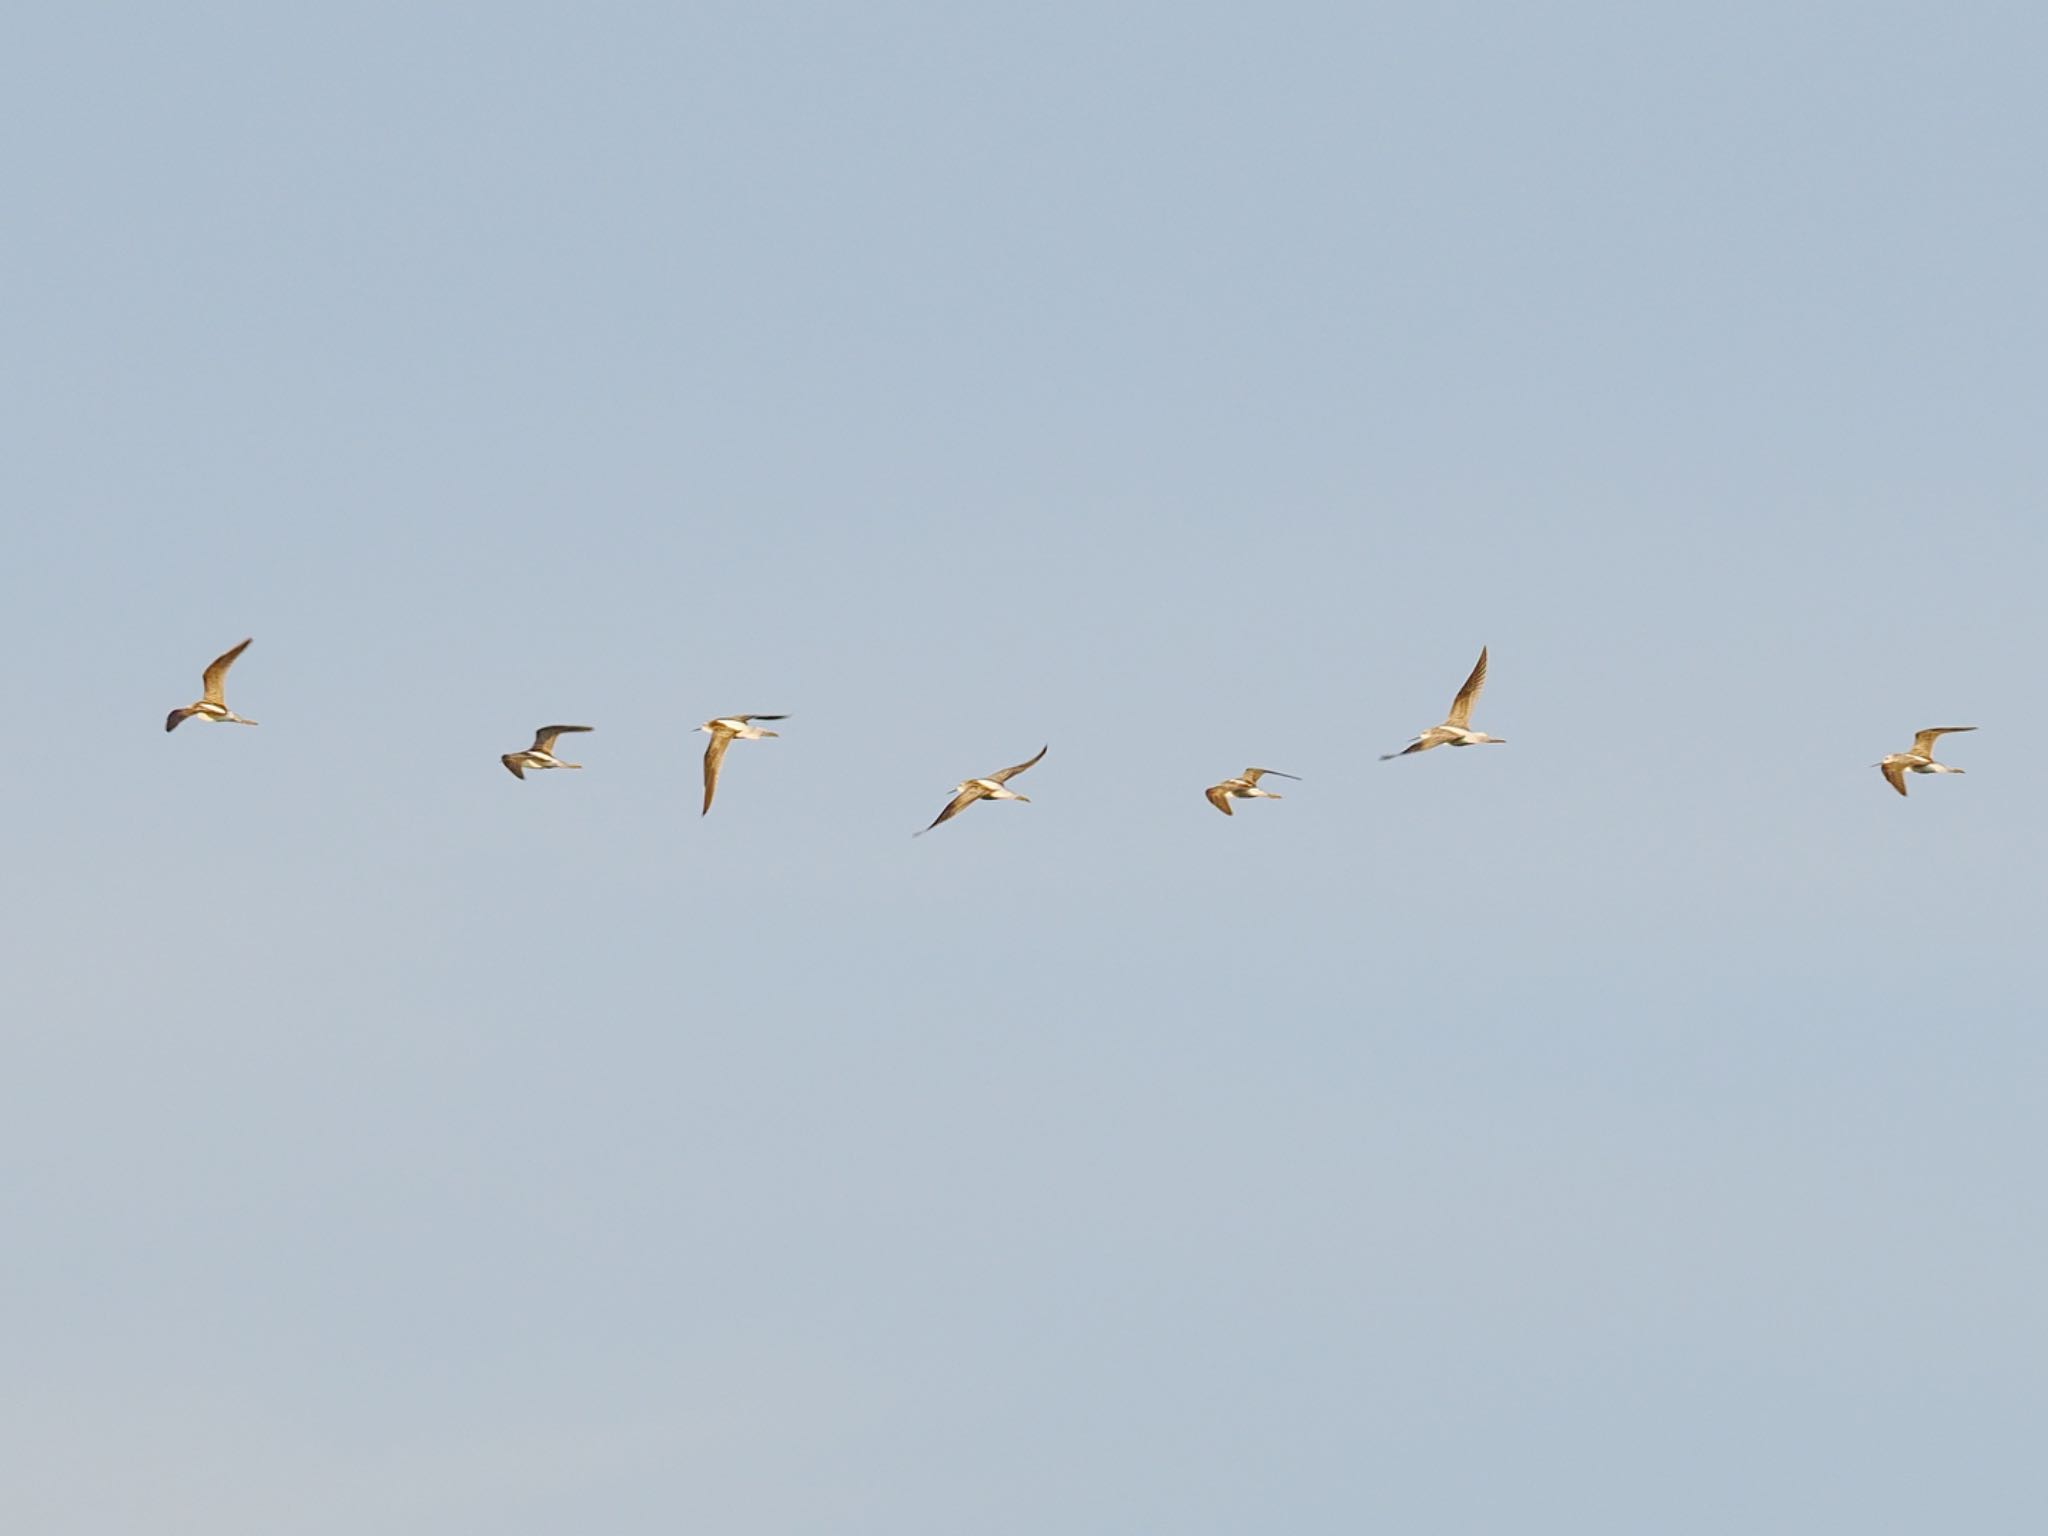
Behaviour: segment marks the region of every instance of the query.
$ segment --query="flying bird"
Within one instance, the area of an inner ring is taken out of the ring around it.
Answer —
[[[920,836],[955,816],[971,804],[983,799],[1003,799],[1029,802],[1029,797],[1010,791],[1005,786],[1008,780],[1033,766],[1046,755],[1047,747],[1042,745],[1040,752],[1028,760],[985,777],[964,781],[956,787],[955,796],[930,825],[915,835]]]
[[[1908,772],[1919,774],[1962,774],[1965,770],[1938,763],[1933,756],[1933,742],[1942,735],[1971,731],[1977,727],[1926,728],[1916,734],[1912,747],[1906,751],[1887,755],[1877,766],[1891,785],[1902,797],[1908,795],[1904,775]]]
[[[252,642],[252,637],[245,639],[215,659],[203,673],[203,697],[192,705],[171,711],[166,720],[165,728],[167,732],[174,730],[189,717],[216,723],[234,723],[253,725],[258,723],[235,714],[225,706],[224,687],[226,675],[234,662]]]
[[[1455,697],[1446,721],[1419,734],[1409,745],[1397,752],[1382,755],[1381,761],[1428,750],[1443,744],[1462,747],[1478,744],[1504,744],[1504,739],[1471,730],[1468,725],[1470,712],[1485,683],[1488,663],[1487,650],[1483,647],[1476,665]]]
[[[709,814],[725,754],[732,740],[755,740],[778,737],[778,732],[755,727],[750,723],[757,720],[782,720],[789,717],[778,714],[748,714],[712,719],[695,729],[710,734],[703,760],[704,797],[701,814]]]
[[[554,754],[554,744],[561,734],[592,731],[591,727],[579,725],[548,725],[536,731],[532,748],[502,755],[501,762],[517,778],[524,780],[525,770],[580,769],[583,765],[558,759]]]
[[[1284,797],[1257,787],[1261,777],[1270,774],[1299,782],[1299,777],[1276,770],[1260,768],[1248,768],[1239,776],[1209,787],[1204,793],[1209,802],[1227,816],[1234,814],[1230,802],[1231,798],[1266,798],[1279,799]]]

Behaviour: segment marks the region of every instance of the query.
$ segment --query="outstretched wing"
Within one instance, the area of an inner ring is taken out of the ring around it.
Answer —
[[[501,762],[514,777],[523,780],[524,776],[523,767],[516,754],[506,754],[501,756]]]
[[[1446,723],[1463,728],[1468,724],[1470,712],[1484,685],[1487,673],[1488,657],[1487,649],[1483,647],[1477,663],[1454,699]]]
[[[704,791],[701,815],[707,814],[711,807],[723,759],[732,739],[729,733],[713,729],[706,747],[703,762],[703,777]]]
[[[1012,777],[1035,765],[1046,755],[1047,747],[1042,745],[1040,752],[1030,759],[987,776],[993,783],[1004,784]]]
[[[1942,735],[1962,732],[1973,731],[1976,727],[1946,727],[1942,728],[1930,728],[1919,731],[1915,737],[1912,750],[1918,754],[1931,756],[1934,741]]]
[[[215,659],[206,669],[203,676],[203,696],[206,701],[224,705],[224,685],[226,674],[234,662],[253,641],[250,636]]]
[[[1904,777],[1904,769],[1902,765],[1891,762],[1886,762],[1879,765],[1884,777],[1901,796],[1906,796],[1908,792]]]
[[[779,721],[789,718],[786,714],[744,714],[730,717],[744,723],[750,723],[757,720]]]
[[[576,725],[550,725],[540,728],[536,733],[532,750],[552,755],[555,742],[560,734],[592,731],[592,727]]]
[[[1282,771],[1253,767],[1245,770],[1242,777],[1246,782],[1256,786],[1262,776],[1269,774],[1299,782],[1299,776],[1286,773]]]
[[[1234,815],[1227,789],[1227,783],[1208,787],[1204,792],[1208,801],[1227,816]]]
[[[978,799],[983,798],[982,792],[978,787],[970,785],[960,791],[927,828],[914,835],[922,835],[951,818]]]

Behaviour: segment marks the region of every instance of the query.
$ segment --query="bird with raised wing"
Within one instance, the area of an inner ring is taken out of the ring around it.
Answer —
[[[234,662],[252,642],[252,637],[245,639],[215,659],[205,670],[203,677],[203,697],[191,705],[169,712],[165,727],[167,732],[174,730],[187,719],[198,719],[213,723],[234,723],[253,725],[258,723],[237,715],[227,708],[224,699],[224,686],[226,675]]]
[[[1261,777],[1269,774],[1299,782],[1299,777],[1276,770],[1255,767],[1246,769],[1241,775],[1209,787],[1204,793],[1209,802],[1227,816],[1234,815],[1230,802],[1231,798],[1264,798],[1279,799],[1283,796],[1258,788]]]
[[[562,734],[592,731],[591,727],[580,725],[548,725],[536,731],[533,744],[529,749],[501,755],[501,763],[517,778],[524,779],[526,770],[581,769],[584,765],[559,759],[554,752],[556,740]]]
[[[1976,727],[1925,728],[1917,733],[1911,748],[1903,752],[1889,754],[1877,764],[1886,780],[1902,796],[1908,795],[1904,775],[1908,772],[1919,774],[1963,774],[1965,770],[1942,764],[1933,759],[1933,745],[1936,739],[1947,734],[1974,731]]]
[[[978,800],[1001,799],[1029,802],[1029,797],[1010,791],[1005,787],[1009,779],[1035,765],[1046,755],[1047,747],[1042,745],[1040,752],[1028,760],[984,777],[965,781],[956,786],[955,796],[928,827],[914,835],[920,836],[953,817]]]
[[[1505,744],[1503,740],[1469,728],[1469,715],[1487,679],[1488,651],[1483,647],[1476,665],[1457,694],[1445,721],[1421,733],[1409,745],[1397,752],[1382,755],[1382,761],[1427,750],[1445,744],[1462,747],[1479,744]]]
[[[755,727],[751,722],[759,720],[782,720],[789,717],[779,714],[747,714],[711,719],[695,729],[710,734],[703,760],[703,803],[700,815],[709,814],[725,754],[732,740],[757,740],[778,737],[778,732]]]

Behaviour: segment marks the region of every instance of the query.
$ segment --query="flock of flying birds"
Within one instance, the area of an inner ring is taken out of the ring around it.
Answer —
[[[1381,756],[1382,762],[1444,745],[1504,744],[1504,740],[1470,728],[1470,714],[1487,678],[1488,654],[1484,646],[1474,667],[1455,696],[1446,720],[1419,733],[1404,749]],[[695,728],[710,735],[703,759],[703,815],[710,811],[726,751],[734,740],[754,741],[779,735],[753,722],[783,720],[785,715],[755,713],[714,718]],[[252,642],[247,638],[212,661],[203,674],[203,696],[192,704],[169,712],[165,728],[168,733],[190,718],[214,723],[257,724],[227,708],[224,692],[227,672]],[[1936,761],[1932,752],[1937,737],[1975,730],[1974,726],[1926,728],[1918,732],[1910,749],[1886,755],[1876,766],[1901,797],[1908,794],[1904,774],[1959,774],[1965,771]],[[1024,762],[957,784],[953,797],[931,824],[914,835],[921,836],[981,800],[1029,800],[1007,787],[1009,780],[1037,764],[1047,754],[1045,746]],[[538,728],[530,748],[501,755],[501,763],[521,781],[529,770],[579,769],[584,765],[559,758],[554,750],[561,735],[592,731],[590,726],[556,724]],[[1251,767],[1204,790],[1207,800],[1226,816],[1233,815],[1232,799],[1283,799],[1259,784],[1267,775],[1299,781],[1298,776],[1267,768]]]

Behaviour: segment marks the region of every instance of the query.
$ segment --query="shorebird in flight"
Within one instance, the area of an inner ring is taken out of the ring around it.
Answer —
[[[1446,720],[1420,734],[1406,747],[1397,752],[1382,755],[1382,761],[1427,750],[1445,744],[1461,747],[1479,744],[1504,744],[1504,740],[1470,729],[1468,725],[1470,712],[1485,683],[1488,663],[1487,650],[1483,647],[1476,665],[1455,697]]]
[[[583,765],[562,760],[554,755],[554,744],[561,734],[592,731],[591,727],[579,725],[548,725],[536,731],[532,748],[502,755],[501,762],[515,777],[524,780],[525,770],[580,769]]]
[[[258,722],[240,717],[227,708],[224,701],[224,684],[227,673],[234,662],[252,642],[252,638],[246,638],[213,661],[203,673],[203,697],[189,706],[171,711],[167,718],[165,728],[167,732],[174,730],[189,717],[216,723],[236,723],[254,725]]]
[[[703,760],[704,797],[701,814],[707,814],[712,804],[722,763],[729,744],[735,739],[754,740],[778,737],[778,732],[755,727],[750,723],[757,720],[782,720],[789,717],[779,714],[749,714],[712,719],[695,729],[710,734]]]
[[[1270,774],[1299,782],[1299,777],[1281,771],[1254,767],[1246,769],[1241,775],[1209,787],[1204,793],[1209,802],[1227,816],[1234,814],[1230,802],[1231,798],[1284,798],[1280,795],[1258,788],[1260,777]]]
[[[1029,760],[984,777],[965,781],[957,786],[955,796],[930,825],[915,835],[922,835],[955,816],[971,804],[983,799],[1003,799],[1029,802],[1029,797],[1010,791],[1005,786],[1008,780],[1036,764],[1046,755],[1047,747],[1042,746],[1040,752]]]
[[[1919,774],[1962,774],[1965,770],[1937,763],[1933,756],[1933,742],[1942,735],[1970,731],[1976,727],[1925,728],[1917,733],[1911,748],[1903,752],[1889,754],[1877,764],[1886,779],[1901,796],[1908,795],[1904,775],[1908,772]]]

